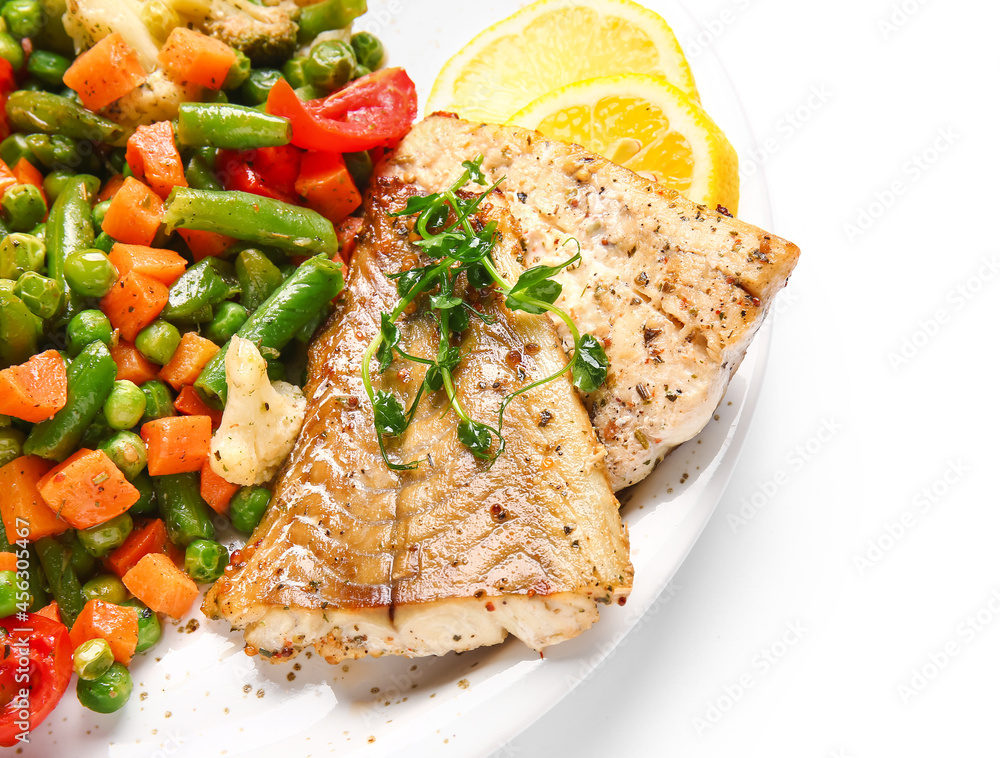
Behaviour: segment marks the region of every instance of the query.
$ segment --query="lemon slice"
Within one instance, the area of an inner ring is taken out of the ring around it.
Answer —
[[[691,71],[673,31],[660,16],[629,0],[539,0],[481,33],[446,63],[437,78],[427,102],[426,112],[449,111],[469,119],[504,124],[510,116],[547,92],[570,83],[599,76],[627,73],[647,73],[664,77],[694,99],[698,97]]]
[[[734,149],[720,129],[693,99],[676,87],[660,78],[646,75],[627,74],[593,79],[571,84],[544,95],[514,115],[508,123],[537,130],[549,137],[578,144],[636,172],[654,179],[667,188],[676,189],[691,200],[713,208],[720,203],[735,215],[739,196],[738,160]]]

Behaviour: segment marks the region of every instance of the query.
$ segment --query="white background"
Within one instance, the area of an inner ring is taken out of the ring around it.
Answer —
[[[729,72],[759,144],[772,140],[763,160],[771,195],[774,231],[800,245],[803,254],[775,323],[766,380],[743,456],[712,520],[673,582],[673,597],[636,629],[591,678],[499,753],[518,757],[633,755],[718,756],[996,756],[1000,751],[995,727],[1000,703],[1000,566],[998,560],[997,334],[991,317],[1000,291],[1000,240],[997,233],[999,14],[995,3],[885,0],[820,3],[795,0],[687,2],[705,35],[680,41],[689,53],[710,47]]]

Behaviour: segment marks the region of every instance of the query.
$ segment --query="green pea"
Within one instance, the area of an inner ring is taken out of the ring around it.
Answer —
[[[84,549],[91,555],[98,558],[104,557],[110,552],[124,543],[133,527],[132,517],[126,512],[119,515],[104,523],[85,529],[77,530],[77,535]]]
[[[70,565],[79,581],[84,582],[93,575],[97,565],[96,559],[83,547],[75,530],[68,530],[54,537],[61,545],[69,551]]]
[[[354,52],[350,45],[340,40],[327,40],[313,45],[307,58],[303,64],[303,71],[309,83],[327,91],[332,91],[340,88],[349,82],[356,63]]]
[[[107,254],[101,250],[90,248],[72,252],[67,257],[64,264],[64,274],[68,284],[73,291],[85,297],[102,297],[110,291],[118,276],[117,271]]]
[[[119,662],[115,662],[105,673],[96,679],[89,681],[79,677],[77,684],[77,697],[85,707],[100,713],[111,713],[123,707],[130,697],[133,687],[132,679],[126,667]]]
[[[110,235],[102,231],[95,239],[93,243],[93,248],[97,249],[109,254],[116,242]]]
[[[0,430],[0,466],[3,466],[21,456],[22,452],[22,448],[26,435],[21,431],[13,427],[7,427]]]
[[[372,70],[364,66],[359,65],[354,68],[352,72],[352,81],[358,79],[359,79],[372,73]]]
[[[137,334],[135,345],[140,353],[150,360],[161,365],[167,364],[181,342],[181,334],[177,327],[162,319],[156,319]]]
[[[15,71],[20,70],[24,63],[24,52],[19,40],[15,40],[9,33],[3,32],[0,35],[0,58],[6,59],[11,65]]]
[[[20,232],[30,231],[44,219],[47,213],[47,207],[41,191],[34,184],[18,184],[8,188],[3,194],[0,204],[6,222],[13,231]]]
[[[138,637],[136,649],[136,653],[144,653],[155,645],[161,637],[162,630],[158,615],[138,600],[130,598],[121,605],[135,608],[138,615]]]
[[[252,70],[239,88],[238,92],[243,102],[249,105],[257,105],[266,102],[270,89],[283,76],[279,70],[262,68]]]
[[[35,0],[11,0],[4,5],[1,14],[11,35],[16,38],[28,37],[33,38],[43,29],[45,21],[43,12],[39,3]]]
[[[63,85],[63,77],[71,65],[71,61],[62,55],[44,50],[34,50],[28,57],[26,68],[27,72],[49,87],[58,88]]]
[[[91,682],[105,675],[114,663],[114,655],[108,642],[102,638],[93,638],[80,644],[73,653],[73,669],[81,681]]]
[[[15,280],[28,271],[40,271],[45,261],[46,252],[45,243],[32,235],[20,232],[16,232],[8,235],[0,241],[0,278]]]
[[[11,615],[18,610],[17,597],[19,587],[18,584],[17,572],[10,570],[0,571],[0,618],[5,618]]]
[[[252,65],[250,60],[242,51],[233,49],[237,57],[236,62],[232,65],[222,86],[222,89],[228,91],[239,88],[247,79],[251,72]]]
[[[291,86],[296,89],[304,86],[309,82],[303,67],[306,57],[296,57],[288,60],[282,67],[282,74]]]
[[[351,36],[350,45],[354,52],[358,65],[366,68],[371,71],[377,69],[382,63],[385,53],[384,45],[373,33],[362,31]]]
[[[220,345],[225,344],[238,330],[248,318],[247,310],[240,304],[230,301],[225,301],[218,306],[212,320],[204,332],[204,336]]]
[[[73,172],[59,170],[55,170],[46,175],[43,181],[43,189],[50,205],[53,204],[66,185],[74,176]],[[31,144],[30,138],[44,135],[31,135],[25,140]],[[32,155],[36,155],[36,151],[32,150]]]
[[[270,491],[262,487],[242,487],[233,498],[230,504],[230,517],[233,527],[240,531],[248,534],[252,532],[260,522],[269,503],[271,495]]]
[[[152,479],[147,471],[143,471],[131,481],[132,485],[139,491],[139,498],[129,509],[129,514],[135,517],[153,516],[158,514],[158,508],[155,495],[155,491]]]
[[[112,429],[123,430],[132,428],[140,421],[145,412],[146,399],[142,390],[132,382],[127,380],[117,380],[103,406],[103,411],[105,418]]]
[[[112,203],[111,199],[107,199],[94,205],[92,212],[92,220],[95,231],[102,228],[103,221],[108,209]]]
[[[22,300],[32,313],[42,319],[51,318],[59,310],[62,299],[61,289],[55,280],[33,271],[27,271],[19,277],[14,288],[14,294]]]
[[[0,158],[10,167],[14,167],[22,157],[33,164],[36,168],[40,168],[40,164],[28,145],[25,134],[15,133],[9,136],[0,143]]]
[[[108,439],[101,443],[100,447],[122,472],[129,481],[134,481],[145,468],[147,463],[147,450],[141,437],[133,432],[123,430],[116,433]],[[141,399],[141,406],[140,419],[145,410],[145,395],[141,389],[130,382]]]
[[[67,350],[72,357],[76,356],[88,345],[96,340],[109,345],[112,339],[113,331],[110,321],[104,313],[95,309],[88,309],[79,312],[71,319],[66,328],[67,344]]]
[[[128,596],[127,589],[121,579],[113,574],[100,574],[86,582],[82,588],[85,601],[93,599],[97,599],[117,605],[125,602]]]
[[[229,560],[228,549],[223,545],[215,541],[203,539],[194,539],[187,547],[185,553],[185,570],[191,578],[200,583],[211,583],[221,577]]]
[[[151,420],[176,415],[170,390],[162,380],[151,380],[139,385],[146,396],[146,411],[139,423],[144,424]]]

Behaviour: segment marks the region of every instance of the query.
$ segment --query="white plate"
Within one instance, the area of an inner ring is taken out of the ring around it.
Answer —
[[[697,438],[674,451],[647,480],[623,495],[623,514],[630,530],[636,584],[626,607],[607,607],[595,628],[538,656],[514,639],[502,645],[444,658],[366,660],[332,668],[320,658],[300,656],[295,665],[267,665],[243,655],[240,635],[194,611],[196,632],[167,624],[163,639],[149,656],[139,656],[131,667],[136,686],[131,702],[117,714],[99,717],[81,707],[71,690],[22,752],[27,756],[69,755],[150,758],[157,756],[272,756],[279,745],[286,755],[393,755],[404,750],[417,755],[440,751],[463,756],[487,754],[503,745],[565,696],[607,656],[657,600],[705,526],[725,488],[740,451],[763,376],[770,328],[765,325],[730,387],[714,421]],[[452,0],[372,0],[362,27],[380,34],[391,54],[391,65],[404,65],[417,84],[423,102],[442,63],[477,32],[527,3]],[[691,59],[704,104],[744,157],[755,144],[727,76],[709,51]],[[675,0],[649,0],[646,4],[666,18],[689,53],[705,45],[688,12]],[[764,179],[759,172],[743,181],[740,217],[765,226],[770,222]]]

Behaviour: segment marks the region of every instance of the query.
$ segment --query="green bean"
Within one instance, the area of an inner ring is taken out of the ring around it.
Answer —
[[[146,400],[145,395],[141,389],[131,381],[125,380],[116,380],[111,392],[105,402],[103,408],[105,418],[112,429],[125,430],[132,428],[140,421],[145,412]]]
[[[140,353],[151,361],[164,365],[170,360],[181,340],[181,335],[176,326],[162,319],[156,319],[137,334],[135,345]]]
[[[193,321],[200,322],[199,314],[209,310],[208,321],[212,318],[210,308],[240,293],[240,285],[233,265],[221,259],[209,257],[189,267],[170,288],[168,295],[168,302],[160,314],[162,319],[184,323]]]
[[[240,299],[247,312],[252,312],[261,306],[281,284],[283,279],[282,273],[275,264],[268,259],[260,250],[249,248],[244,250],[238,255],[235,266],[236,273],[242,292]]]
[[[23,49],[19,41],[14,39],[11,35],[5,32],[0,32],[0,57],[7,60],[15,71],[20,70],[24,63],[24,54]]]
[[[165,523],[169,538],[174,544],[185,547],[196,539],[215,540],[215,529],[211,519],[212,511],[200,495],[198,473],[180,473],[154,477],[154,485],[158,504]]]
[[[19,583],[16,571],[10,570],[0,571],[0,618],[5,618],[11,615],[19,609],[18,600]]]
[[[97,561],[90,553],[85,550],[78,537],[76,530],[70,529],[56,536],[55,540],[69,552],[71,567],[78,580],[85,581],[92,576],[98,565]]]
[[[124,146],[127,137],[126,131],[116,123],[96,114],[70,99],[47,92],[28,92],[21,90],[11,93],[7,101],[6,108],[10,123],[20,131],[27,133],[41,133]]]
[[[74,43],[66,31],[62,21],[63,14],[67,11],[67,0],[39,0],[44,16],[44,26],[34,40],[35,46],[55,51],[68,56],[75,54]]]
[[[109,254],[116,242],[110,235],[105,232],[101,231],[94,240],[91,247]]]
[[[289,119],[260,112],[249,107],[232,104],[183,103],[179,108],[177,132],[179,144],[187,146],[209,146],[222,149],[248,150],[256,148],[287,145],[291,138],[291,125]]]
[[[314,44],[308,57],[304,62],[302,68],[308,83],[328,92],[333,91],[342,87],[349,82],[356,63],[354,52],[350,45],[340,40],[326,40]]]
[[[350,44],[354,52],[359,66],[365,67],[370,71],[377,69],[382,63],[385,53],[385,49],[381,41],[373,33],[362,31],[352,35]]]
[[[297,89],[304,86],[308,83],[308,79],[303,69],[305,57],[295,57],[286,61],[282,67],[282,73],[284,77],[293,88]]]
[[[83,641],[75,650],[73,654],[73,669],[81,681],[93,681],[104,675],[111,667],[115,661],[110,645],[105,639],[98,637]]]
[[[69,178],[52,205],[46,225],[46,246],[49,258],[49,276],[58,282],[64,294],[62,321],[67,323],[81,307],[79,297],[70,287],[65,274],[66,260],[72,253],[90,248],[94,240],[89,182],[83,175]]]
[[[84,448],[91,449],[96,449],[116,433],[108,424],[103,413],[99,413],[91,424],[87,428],[81,438],[79,445]]]
[[[299,26],[298,37],[300,42],[308,42],[323,32],[336,29],[343,29],[355,19],[367,12],[367,0],[326,0],[304,7],[301,12],[298,21]]]
[[[91,175],[101,170],[101,161],[95,151],[93,143],[86,140],[78,140],[58,134],[33,133],[26,136],[26,142],[37,160],[44,168],[66,171],[76,174],[86,173]],[[97,180],[96,175],[92,179]]]
[[[275,359],[267,362],[267,376],[269,381],[273,383],[279,381],[285,381],[287,377],[287,366],[281,360]]]
[[[71,628],[84,606],[82,591],[79,580],[70,563],[70,552],[49,536],[35,541],[35,547],[38,553],[42,568],[53,596],[57,602],[62,620],[67,627]]]
[[[110,291],[118,277],[118,272],[110,260],[107,253],[94,248],[72,251],[66,258],[64,264],[64,275],[71,290],[82,297],[102,297]]]
[[[248,319],[236,334],[257,344],[264,358],[276,358],[286,344],[293,339],[296,333],[343,288],[343,280],[339,265],[324,257],[317,256],[306,260]],[[227,343],[208,363],[194,384],[211,401],[218,400],[224,405],[227,393],[225,364],[225,356],[231,343]]]
[[[22,363],[38,352],[38,342],[39,338],[38,319],[21,300],[11,293],[0,288],[0,366],[7,366]]]
[[[44,84],[50,87],[60,87],[63,83],[63,77],[71,65],[71,61],[67,58],[58,54],[39,49],[34,51],[29,55],[26,66],[26,71]]]
[[[162,380],[150,380],[139,386],[146,396],[146,411],[139,423],[144,424],[151,420],[176,415],[170,390]]]
[[[99,202],[93,206],[92,215],[92,222],[95,230],[101,229],[105,215],[112,202],[110,198]]]
[[[140,492],[139,499],[130,507],[129,512],[133,517],[141,517],[158,515],[158,510],[152,478],[146,471],[142,471],[138,476],[131,480],[132,485]]]
[[[95,420],[113,386],[117,372],[117,367],[104,343],[96,341],[86,347],[73,362],[67,374],[67,403],[52,418],[36,424],[24,444],[25,453],[61,462],[75,450],[85,430]]]
[[[241,51],[234,48],[237,58],[236,62],[232,65],[222,85],[223,90],[230,91],[239,88],[247,79],[251,72],[252,64],[249,58]]]
[[[76,690],[79,701],[86,707],[98,713],[111,713],[123,707],[128,700],[133,690],[133,683],[128,670],[124,665],[116,661],[111,666],[105,673],[96,679],[90,681],[78,677]]]
[[[215,174],[214,170],[210,167],[201,155],[195,155],[190,160],[185,171],[185,176],[189,186],[196,189],[215,190],[222,190],[223,188]]]
[[[136,648],[136,653],[143,653],[152,648],[161,637],[161,627],[158,615],[145,605],[136,599],[130,599],[121,604],[125,607],[135,608],[138,616],[138,638]]]
[[[230,504],[230,518],[234,528],[248,534],[252,533],[263,517],[269,503],[271,495],[270,491],[262,487],[243,487],[234,496]]]
[[[0,205],[9,228],[16,232],[26,232],[31,230],[45,219],[47,211],[46,203],[39,188],[32,184],[18,184],[8,188],[3,194]]]
[[[0,278],[16,280],[26,272],[39,272],[45,262],[46,250],[45,244],[36,237],[26,233],[17,232],[8,235],[0,241]]]
[[[96,340],[109,345],[113,335],[112,327],[109,319],[103,312],[95,309],[87,309],[79,312],[73,316],[66,327],[67,345],[67,350],[71,356],[77,356],[87,345]]]
[[[204,332],[204,336],[220,345],[225,344],[238,330],[248,318],[247,309],[237,303],[227,301],[219,305],[212,320]]]
[[[125,512],[105,522],[86,529],[77,530],[77,535],[85,550],[96,558],[104,557],[110,552],[124,543],[133,528],[133,522],[131,516]]]
[[[44,28],[44,15],[41,7],[36,0],[11,0],[3,5],[2,16],[12,36],[16,38],[33,38]]]
[[[242,101],[251,106],[261,105],[266,103],[269,93],[274,84],[282,77],[281,72],[274,69],[258,68],[250,71],[248,76],[238,89],[237,94]]]
[[[127,589],[122,581],[113,574],[100,574],[84,583],[82,590],[85,601],[92,599],[99,599],[116,605],[125,602],[127,598]]]
[[[164,221],[168,235],[178,228],[184,228],[216,232],[255,244],[272,246],[295,251],[299,254],[325,252],[331,255],[337,251],[337,239],[332,223],[316,212],[273,199],[239,191],[223,192],[177,187],[172,190],[167,200]]]
[[[20,133],[14,133],[3,140],[0,144],[0,158],[10,167],[14,167],[22,157],[38,168],[42,166],[28,145],[26,136]]]
[[[373,169],[373,161],[369,152],[365,151],[353,153],[345,153],[343,157],[347,168],[356,185],[360,188],[365,187],[369,182]]]
[[[28,610],[34,612],[44,607],[49,601],[48,593],[46,589],[44,577],[37,555],[33,546],[29,544],[24,548],[13,548],[7,539],[5,529],[0,525],[0,552],[13,553],[22,562],[19,570],[26,573],[27,590],[29,595]],[[27,563],[27,568],[23,567],[25,559]]]
[[[212,583],[221,577],[229,560],[229,552],[225,546],[215,541],[203,539],[196,539],[186,546],[184,570],[191,578],[200,583]]]
[[[57,283],[52,279],[33,271],[27,271],[19,277],[14,288],[14,294],[22,300],[32,313],[42,319],[51,318],[60,308],[62,296]]]
[[[22,446],[26,436],[23,432],[18,429],[11,427],[0,429],[0,466],[3,466],[21,456],[22,452]]]
[[[105,452],[112,461],[131,483],[145,470],[147,462],[147,451],[143,440],[133,432],[123,430],[118,432],[100,445],[100,449]],[[129,381],[142,400],[142,407],[145,408],[145,393]]]

